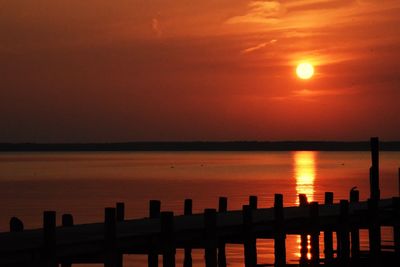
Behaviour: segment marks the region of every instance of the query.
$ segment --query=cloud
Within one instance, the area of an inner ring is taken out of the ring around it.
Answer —
[[[293,100],[294,99],[309,101],[316,101],[321,97],[335,96],[346,95],[354,95],[359,93],[358,89],[352,88],[347,88],[343,89],[327,89],[323,90],[321,89],[317,90],[313,90],[305,89],[292,91],[289,95],[274,96],[270,97],[270,100],[277,101]]]
[[[248,4],[248,10],[246,14],[233,17],[227,20],[226,23],[230,24],[245,23],[276,23],[279,19],[286,11],[284,7],[280,2],[276,1],[253,1]]]
[[[247,48],[243,50],[242,51],[241,53],[243,54],[250,53],[263,48],[267,46],[268,45],[276,43],[278,41],[275,39],[273,39],[268,42],[261,43],[255,46]]]
[[[155,35],[159,37],[162,35],[162,31],[159,20],[158,18],[153,18],[152,21],[152,29]]]

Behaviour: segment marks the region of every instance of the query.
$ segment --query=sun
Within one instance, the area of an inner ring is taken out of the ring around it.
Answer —
[[[297,66],[296,71],[297,76],[301,79],[306,80],[310,79],[314,74],[314,69],[313,65],[307,62],[302,62],[304,63],[301,63]]]

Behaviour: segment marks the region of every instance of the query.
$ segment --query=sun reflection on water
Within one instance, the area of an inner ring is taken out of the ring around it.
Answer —
[[[314,184],[316,173],[316,152],[310,151],[298,151],[294,153],[294,168],[296,183],[296,189],[297,195],[301,194],[305,194],[307,197],[309,202],[313,201],[314,197]],[[299,205],[299,200],[297,197],[295,205]]]
[[[314,194],[315,192],[314,187],[314,183],[316,175],[316,152],[310,151],[298,151],[294,153],[294,170],[296,182],[296,189],[297,195],[301,194],[305,194],[307,196],[308,202],[312,202],[314,199]],[[311,259],[311,255],[310,251],[311,249],[310,240],[310,236],[307,236],[307,250],[306,257],[309,261]],[[297,243],[299,250],[295,254],[296,257],[301,257],[301,238],[299,235],[297,239]],[[297,196],[295,204],[299,206],[299,199]]]

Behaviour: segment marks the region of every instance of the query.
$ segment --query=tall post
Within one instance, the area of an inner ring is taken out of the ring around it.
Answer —
[[[158,267],[158,255],[157,244],[155,244],[156,240],[152,240],[152,245],[150,249],[149,247],[148,262],[148,267]],[[156,200],[150,200],[149,203],[149,217],[152,219],[160,218],[161,202],[162,201]]]
[[[174,239],[174,216],[173,212],[161,212],[160,216],[161,228],[162,249],[163,253],[163,267],[175,267],[175,255],[176,251]]]
[[[308,241],[307,234],[301,234],[301,239],[300,246],[301,244],[300,253],[300,265],[302,266],[306,265],[308,261],[307,257],[308,247]],[[299,194],[299,203],[300,207],[304,207],[308,205],[308,203],[307,196],[304,194]]]
[[[380,198],[379,174],[379,140],[377,137],[373,137],[370,142],[371,146],[371,155],[372,165],[370,169],[370,198],[373,200],[378,201]]]
[[[227,266],[226,255],[225,244],[223,240],[219,240],[218,243],[218,267],[225,267]],[[220,196],[219,201],[218,213],[223,213],[227,212],[227,198],[225,197],[221,197]]]
[[[326,230],[324,233],[324,246],[325,264],[327,265],[331,265],[333,260],[333,234],[332,230]],[[333,192],[325,192],[325,200],[324,204],[327,205],[333,205],[333,202],[334,196]]]
[[[72,227],[74,225],[73,216],[70,214],[63,214],[62,217],[62,226],[65,227]],[[72,265],[71,261],[65,260],[61,262],[61,267],[71,267]]]
[[[189,246],[184,248],[184,267],[192,267],[192,248]],[[192,199],[185,199],[184,204],[184,215],[188,216],[193,214],[192,213],[193,203]]]
[[[248,205],[244,205],[243,208],[243,222],[244,232],[243,230],[244,238],[244,253],[245,267],[255,267],[257,264],[256,240],[253,233],[253,208]]]
[[[319,237],[320,233],[319,226],[319,206],[318,202],[311,202],[310,205],[310,216],[311,238],[311,265],[314,266],[318,266],[319,264]]]
[[[116,251],[116,210],[117,209],[109,207],[111,208],[105,208],[104,229],[105,251],[104,267],[116,267],[117,262]]]
[[[284,225],[284,219],[283,198],[283,194],[275,194],[274,199],[274,217],[275,221],[274,226],[274,242],[275,264],[276,267],[281,267],[286,266],[286,242],[285,244],[286,235]]]
[[[351,257],[353,262],[357,262],[359,260],[360,254],[360,241],[359,230],[357,227],[357,225],[353,225],[351,231]],[[351,190],[350,193],[350,202],[351,204],[358,203],[359,201],[359,191],[357,190]]]
[[[54,211],[45,211],[43,214],[43,237],[44,241],[43,252],[43,258],[44,266],[47,267],[54,267],[58,266],[56,256],[56,212]]]
[[[217,241],[216,237],[217,233],[217,214],[215,209],[205,209],[204,212],[204,217],[205,239],[205,266],[208,267],[217,267]]]

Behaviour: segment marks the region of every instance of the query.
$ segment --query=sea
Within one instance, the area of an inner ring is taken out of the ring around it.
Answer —
[[[154,199],[162,201],[161,210],[182,214],[184,199],[191,198],[193,202],[193,213],[200,213],[206,208],[217,208],[219,196],[228,197],[228,210],[239,210],[247,203],[250,195],[258,195],[258,207],[272,207],[275,193],[283,193],[285,206],[298,206],[298,194],[306,194],[309,201],[317,201],[323,204],[325,191],[333,192],[335,203],[342,199],[348,199],[351,188],[356,187],[360,192],[360,200],[366,200],[369,196],[369,168],[371,164],[370,152],[286,151],[288,152],[30,152],[0,153],[0,232],[9,231],[9,219],[14,216],[22,220],[26,229],[41,228],[43,211],[52,210],[57,211],[57,223],[60,224],[62,214],[71,213],[74,217],[74,224],[97,222],[104,220],[104,207],[114,207],[116,202],[125,202],[125,215],[127,219],[148,217],[149,201]],[[400,152],[380,152],[380,189],[382,198],[388,198],[399,195],[399,182]],[[273,240],[257,239],[258,264],[274,263]],[[298,263],[300,256],[300,236],[288,235],[286,241],[288,263]],[[226,249],[228,266],[243,266],[243,246],[228,244]],[[124,266],[147,266],[147,255],[124,255]],[[193,266],[204,266],[204,251],[195,249],[193,253]],[[392,228],[382,228],[382,241],[384,245],[392,244]],[[361,250],[368,250],[368,232],[361,230]],[[176,258],[178,267],[183,263],[183,253],[178,248]],[[323,251],[323,242],[320,242],[321,258]],[[102,266],[100,265],[79,265],[83,266]],[[322,232],[319,239],[323,240]]]

